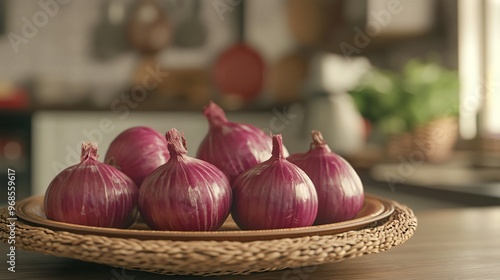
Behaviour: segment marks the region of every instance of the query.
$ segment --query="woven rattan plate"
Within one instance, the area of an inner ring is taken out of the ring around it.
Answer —
[[[367,195],[364,209],[372,209],[354,220],[369,216],[370,222],[354,227],[345,226],[339,231],[313,230],[319,226],[277,231],[262,231],[254,232],[258,237],[242,240],[215,240],[196,237],[190,241],[165,238],[165,235],[178,234],[178,232],[163,232],[163,237],[159,231],[141,230],[133,230],[122,237],[108,236],[102,232],[84,234],[67,229],[63,230],[39,224],[39,221],[24,221],[22,216],[35,213],[45,221],[45,217],[35,210],[29,212],[32,206],[40,203],[40,197],[33,197],[18,203],[18,220],[16,226],[16,246],[22,249],[114,266],[166,274],[193,275],[210,275],[243,274],[328,263],[380,252],[402,243],[411,237],[416,229],[417,222],[412,210],[393,201]],[[0,209],[0,232],[3,243],[8,239],[9,231],[7,209]],[[244,231],[224,230],[223,231],[198,234],[219,234],[221,238]],[[129,234],[136,232],[150,233],[149,237],[139,236],[142,240]],[[284,233],[294,229],[300,233],[288,236]],[[266,234],[270,235],[264,241],[260,238]],[[365,214],[373,211],[378,214]]]
[[[59,222],[47,219],[43,210],[43,196],[37,196],[29,198],[18,203],[17,210],[17,217],[36,225],[55,230],[62,230],[74,233],[83,234],[101,235],[110,237],[131,238],[146,240],[157,239],[186,241],[201,240],[236,241],[244,241],[267,240],[282,238],[288,238],[308,236],[333,234],[363,227],[369,224],[388,217],[394,210],[394,206],[387,200],[369,195],[366,195],[364,204],[356,218],[345,222],[316,226],[289,229],[269,230],[251,230],[241,231],[230,217],[218,232],[193,232],[149,230],[145,224],[139,223],[134,224],[130,229],[119,229],[85,226]]]

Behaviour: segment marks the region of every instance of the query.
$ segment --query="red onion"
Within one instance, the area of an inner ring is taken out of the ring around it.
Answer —
[[[207,162],[187,156],[187,150],[183,144],[184,138],[177,130],[172,129],[167,132],[166,136],[170,158],[167,163],[159,167],[145,179],[140,189],[139,200],[139,210],[142,217],[151,229],[190,231],[210,231],[219,229],[229,215],[232,199],[232,192],[227,177],[213,165]]]
[[[241,229],[274,229],[300,227],[312,225],[317,215],[318,198],[313,184],[307,175],[299,168],[285,159],[284,154],[281,135],[274,135],[273,140],[273,146],[272,157],[268,160],[255,166],[241,174],[233,184],[233,200],[232,217]]]
[[[133,127],[124,131],[113,140],[105,156],[105,163],[115,166],[132,179],[139,188],[142,183],[143,179],[158,167],[166,162],[169,158],[166,140],[160,133],[153,129],[148,127]]]
[[[313,142],[309,151],[301,156],[298,154],[290,155],[289,160],[298,166],[308,174],[315,186],[318,194],[318,213],[315,224],[324,224],[345,221],[354,218],[363,206],[364,200],[363,185],[357,173],[348,162],[338,155],[332,152],[327,144],[323,141],[322,134],[318,131],[312,131]]]
[[[271,137],[258,128],[248,124],[242,124],[228,121],[223,110],[212,101],[204,108],[204,114],[209,123],[209,131],[200,145],[197,154],[197,158],[204,160],[213,164],[225,173],[228,177],[232,185],[240,173],[270,158],[272,149],[272,142]],[[283,147],[285,156],[289,154]]]
[[[51,182],[46,192],[44,204],[46,216],[50,219],[62,222],[91,226],[126,228],[134,222],[137,212],[138,188],[130,178],[112,166],[97,161],[97,145],[89,142],[84,142],[82,146],[81,159],[80,163],[69,167],[60,172]]]

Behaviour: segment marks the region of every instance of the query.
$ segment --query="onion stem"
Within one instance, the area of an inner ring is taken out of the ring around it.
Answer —
[[[207,104],[209,105],[205,106],[203,114],[208,119],[210,127],[214,127],[221,126],[228,122],[228,121],[222,108],[218,106],[218,105],[211,101]]]
[[[277,134],[272,137],[273,142],[272,155],[274,158],[283,159],[285,158],[284,153],[282,136],[281,134]]]
[[[321,148],[322,149],[326,152],[331,152],[331,150],[327,144],[324,140],[321,132],[317,130],[312,130],[311,134],[312,136],[313,141],[310,146],[310,150]]]
[[[89,159],[97,160],[98,156],[97,151],[97,144],[92,142],[84,142],[82,143],[81,154],[81,159],[79,160],[83,161]]]
[[[171,159],[173,155],[174,155],[178,156],[176,158],[185,154],[187,154],[187,150],[185,147],[185,141],[184,136],[179,133],[179,131],[174,128],[173,128],[166,133],[166,139],[168,143],[168,149],[170,153]]]
[[[313,143],[317,145],[321,145],[325,144],[325,142],[324,140],[321,132],[316,130],[314,130],[310,133],[312,134]]]

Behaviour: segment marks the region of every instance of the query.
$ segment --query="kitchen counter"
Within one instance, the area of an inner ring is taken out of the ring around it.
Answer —
[[[479,207],[475,208],[459,208],[423,211],[417,214],[418,222],[417,231],[409,241],[386,252],[319,266],[253,274],[248,276],[211,277],[202,279],[220,279],[224,280],[249,279],[261,280],[268,279],[300,280],[313,279],[449,279],[497,279],[500,274],[500,207]],[[18,248],[16,262],[16,273],[8,272],[4,261],[2,267],[3,271],[0,275],[0,279],[21,279],[60,280],[73,279],[139,280],[156,279],[201,279],[196,277],[166,276],[117,268],[23,251]],[[7,252],[7,246],[3,243],[0,247],[4,260]]]

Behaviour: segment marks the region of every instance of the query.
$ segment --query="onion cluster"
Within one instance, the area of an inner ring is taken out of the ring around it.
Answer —
[[[319,131],[312,131],[313,140],[309,151],[289,156],[281,135],[269,136],[255,126],[228,121],[223,110],[212,102],[204,108],[204,114],[209,123],[209,129],[198,150],[196,158],[188,156],[184,135],[174,128],[169,130],[165,136],[150,128],[142,126],[130,128],[124,131],[113,140],[106,154],[105,163],[98,162],[97,145],[87,142],[82,144],[81,162],[64,170],[53,179],[46,192],[44,206],[47,217],[52,220],[90,226],[125,228],[133,224],[139,211],[143,220],[151,229],[182,231],[214,231],[220,228],[230,213],[238,226],[245,230],[282,229],[345,221],[354,218],[363,206],[364,200],[363,187],[359,177],[349,163],[331,151]]]

